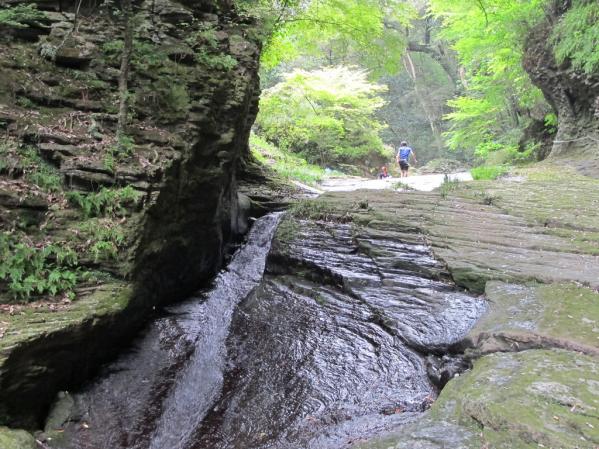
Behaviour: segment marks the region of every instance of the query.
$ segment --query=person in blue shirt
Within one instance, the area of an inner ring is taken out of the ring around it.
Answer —
[[[412,148],[408,146],[407,142],[402,141],[400,146],[397,151],[396,160],[400,167],[401,173],[401,177],[407,177],[410,165],[409,162],[410,156],[412,157],[415,163],[417,163],[415,153]]]

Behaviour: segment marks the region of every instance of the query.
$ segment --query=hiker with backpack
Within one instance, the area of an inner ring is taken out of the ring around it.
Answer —
[[[400,146],[398,149],[396,157],[396,162],[399,164],[401,172],[401,178],[408,177],[408,172],[410,167],[409,160],[411,156],[416,164],[417,162],[415,153],[411,147],[409,147],[406,141],[402,141]]]

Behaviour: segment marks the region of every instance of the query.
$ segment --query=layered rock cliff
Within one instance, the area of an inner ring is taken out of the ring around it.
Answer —
[[[551,155],[558,157],[582,157],[593,160],[581,165],[582,169],[589,173],[599,174],[599,111],[599,73],[585,71],[574,66],[571,59],[567,58],[561,63],[556,60],[555,51],[556,40],[554,34],[556,27],[572,7],[571,0],[556,0],[547,9],[547,17],[532,30],[528,37],[525,48],[524,68],[529,74],[534,84],[541,89],[545,97],[554,110],[559,120],[558,132],[555,138]]]
[[[129,118],[125,136],[117,143],[118,82],[123,44],[123,21],[119,3],[42,0],[34,8],[15,1],[0,5],[0,127],[4,136],[0,146],[0,224],[3,235],[2,248],[16,267],[14,255],[19,248],[40,262],[39,272],[59,277],[59,287],[35,285],[35,268],[27,267],[12,280],[0,277],[0,302],[7,312],[0,326],[0,423],[35,428],[58,390],[71,388],[95,370],[99,363],[116,352],[120,344],[137,329],[153,306],[193,293],[221,267],[229,244],[244,231],[245,200],[240,207],[237,185],[238,168],[247,156],[248,135],[257,111],[259,42],[253,20],[237,12],[228,0],[181,1],[149,0],[132,4],[134,36],[129,83]],[[37,300],[34,306],[22,303],[24,298]]]

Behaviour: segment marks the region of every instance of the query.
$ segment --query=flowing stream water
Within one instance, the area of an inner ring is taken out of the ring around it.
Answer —
[[[379,434],[415,418],[430,405],[437,393],[427,374],[427,354],[440,353],[463,337],[485,309],[484,302],[459,291],[443,278],[444,267],[434,259],[420,234],[389,229],[374,229],[357,236],[348,224],[305,223],[285,252],[270,246],[280,215],[272,214],[256,221],[245,243],[208,291],[168,309],[167,314],[151,323],[129,351],[105,369],[104,373],[84,390],[72,395],[73,411],[61,437],[49,443],[55,449],[208,449],[337,448]]]

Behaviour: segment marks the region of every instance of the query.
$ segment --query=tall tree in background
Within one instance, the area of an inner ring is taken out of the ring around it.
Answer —
[[[131,57],[133,49],[133,28],[131,0],[122,0],[121,4],[123,25],[123,51],[121,57],[121,62],[118,82],[119,102],[117,129],[117,138],[120,143],[126,133],[126,129],[128,117],[128,104],[129,98],[128,85],[128,81],[131,62]]]
[[[452,125],[446,136],[449,146],[454,149],[468,149],[485,158],[488,153],[503,148],[513,153],[528,119],[535,113],[542,115],[549,111],[539,90],[533,86],[522,66],[525,38],[534,25],[543,19],[546,0],[480,0],[474,1],[452,0],[430,0],[430,11],[444,24],[440,36],[451,42],[464,70],[464,93],[449,102],[453,110],[447,117]]]

